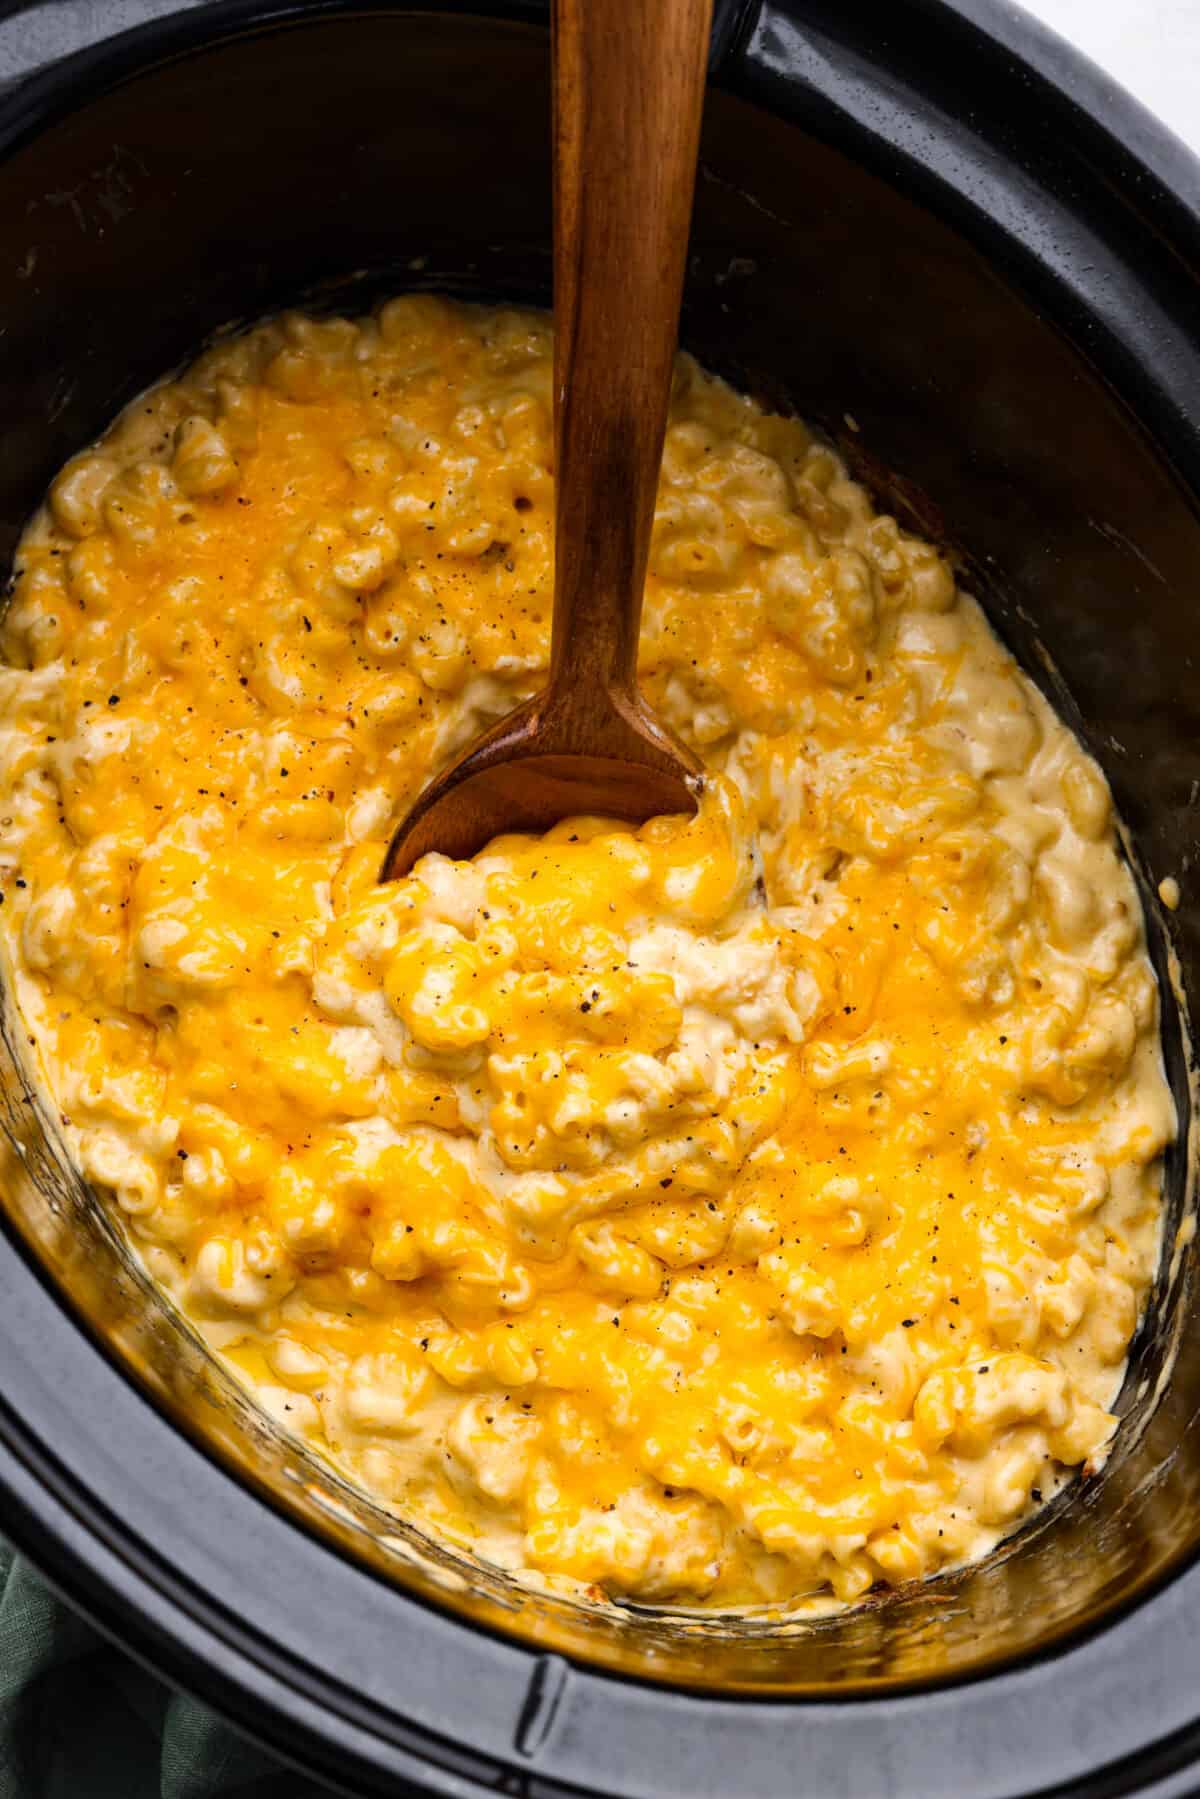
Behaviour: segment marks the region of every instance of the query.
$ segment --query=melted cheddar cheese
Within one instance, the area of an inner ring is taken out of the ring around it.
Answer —
[[[60,475],[21,544],[0,673],[3,936],[15,992],[72,1155],[118,1209],[149,1268],[276,1417],[365,1487],[440,1536],[551,1586],[782,1613],[976,1558],[1082,1465],[1103,1460],[1126,1353],[1158,1256],[1161,1155],[1175,1124],[1158,1052],[1156,988],[1103,777],[994,639],[938,552],[899,529],[797,420],[769,416],[682,357],[663,463],[640,657],[645,692],[709,770],[699,815],[631,828],[589,817],[538,838],[500,838],[469,864],[428,856],[400,883],[376,883],[388,833],[433,771],[543,679],[552,593],[551,337],[543,318],[406,296],[366,321],[288,317],[221,344],[139,402]]]

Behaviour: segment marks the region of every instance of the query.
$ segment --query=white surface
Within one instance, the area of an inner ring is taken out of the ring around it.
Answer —
[[[1200,0],[1023,0],[1026,9],[1082,50],[1200,153]]]

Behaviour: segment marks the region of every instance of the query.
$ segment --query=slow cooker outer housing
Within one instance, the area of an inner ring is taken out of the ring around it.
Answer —
[[[272,1745],[351,1789],[641,1794],[801,1794],[1187,1791],[1200,1728],[1194,1673],[1200,1632],[1200,1344],[1191,1331],[1190,1255],[1168,1257],[1123,1403],[1127,1421],[1110,1471],[986,1566],[791,1638],[641,1619],[635,1629],[526,1600],[501,1578],[477,1580],[414,1543],[263,1424],[147,1291],[57,1149],[25,1084],[10,1018],[3,1092],[9,1225],[0,1242],[0,1490],[5,1528],[98,1620]],[[823,426],[890,507],[951,546],[1004,635],[1065,707],[1108,772],[1137,846],[1160,973],[1200,974],[1200,930],[1187,904],[1167,930],[1152,891],[1163,874],[1187,879],[1200,777],[1192,592],[1200,562],[1200,179],[1194,162],[1127,99],[1016,11],[980,0],[899,0],[845,10],[833,0],[729,0],[719,13],[683,334],[702,359]],[[350,6],[229,2],[184,10],[11,82],[0,96],[0,564],[53,471],[137,391],[222,326],[293,300],[352,306],[412,284],[545,302],[549,292],[545,10],[534,5]],[[105,29],[105,13],[54,4],[0,21],[0,71],[24,72],[32,44],[57,56]],[[1167,1060],[1181,1106],[1190,1109],[1188,1053],[1176,1008],[1167,1006]],[[1169,1168],[1172,1233],[1192,1200],[1184,1146]],[[137,0],[112,0],[111,23],[129,24]]]

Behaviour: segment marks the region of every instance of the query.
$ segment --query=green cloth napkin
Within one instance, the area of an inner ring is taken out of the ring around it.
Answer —
[[[205,1706],[167,1688],[73,1613],[49,1591],[22,1557],[0,1542],[0,1799],[327,1799],[330,1790],[284,1768],[242,1738]]]

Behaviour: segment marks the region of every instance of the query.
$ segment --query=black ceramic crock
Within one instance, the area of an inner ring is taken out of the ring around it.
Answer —
[[[1,1059],[0,1522],[72,1599],[144,1657],[297,1763],[354,1792],[768,1796],[1189,1793],[1200,1738],[1200,1355],[1189,1252],[1173,1249],[1192,1202],[1186,1139],[1170,1160],[1168,1242],[1148,1324],[1135,1345],[1111,1467],[982,1566],[792,1634],[539,1600],[426,1544],[374,1509],[258,1417],[147,1286],[76,1179],[21,1072],[22,1037],[9,1017]],[[1200,981],[1200,936],[1191,869],[1200,818],[1200,690],[1195,627],[1200,571],[1200,169],[1121,92],[1014,8],[988,0],[727,0],[718,10],[684,323],[685,340],[707,364],[823,427],[889,508],[949,546],[998,627],[1105,766],[1124,816],[1164,986],[1167,1063],[1185,1121],[1191,1113],[1185,996]],[[327,0],[233,0],[172,10],[160,0],[50,0],[0,18],[0,564],[55,469],[137,392],[222,327],[290,302],[357,307],[408,286],[545,302],[549,296],[548,48],[544,7],[521,3],[330,4]],[[1155,890],[1167,874],[1181,881],[1183,908],[1166,919]]]

